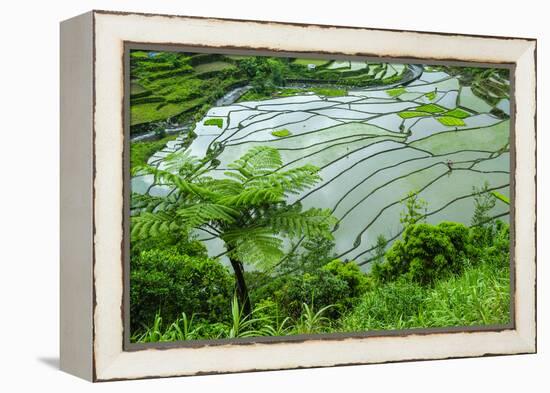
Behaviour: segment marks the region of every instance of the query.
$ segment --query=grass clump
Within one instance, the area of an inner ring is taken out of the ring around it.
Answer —
[[[204,121],[204,125],[209,126],[215,126],[221,129],[223,126],[223,119],[221,118],[212,118]]]
[[[508,267],[500,267],[493,263],[485,262],[473,267],[467,268],[461,276],[454,276],[449,279],[437,282],[433,289],[427,292],[422,312],[416,319],[417,326],[460,326],[498,324],[505,324],[510,322],[510,272]]]
[[[441,116],[436,119],[442,124],[446,126],[452,127],[455,126],[464,126],[466,125],[464,121],[462,119],[450,116]]]
[[[272,135],[276,137],[286,137],[292,135],[292,133],[287,129],[282,129],[280,130],[275,130],[271,132]]]
[[[341,322],[341,331],[387,330],[413,328],[464,326],[494,324],[507,324],[510,320],[510,272],[508,267],[502,267],[490,262],[484,262],[476,266],[465,268],[464,273],[437,280],[431,288],[405,279],[388,283],[366,293],[352,312],[344,317]]]

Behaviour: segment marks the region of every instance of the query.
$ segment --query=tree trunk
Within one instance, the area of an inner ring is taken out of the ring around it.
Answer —
[[[244,269],[242,263],[232,258],[229,258],[231,264],[235,274],[236,281],[237,297],[240,305],[243,309],[244,315],[251,315],[251,304],[248,291],[245,280],[244,275]]]

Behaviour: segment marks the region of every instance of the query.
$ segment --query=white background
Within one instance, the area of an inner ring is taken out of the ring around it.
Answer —
[[[548,191],[549,139],[544,122],[548,108],[548,79],[544,72],[549,68],[550,22],[544,1],[513,1],[425,0],[345,1],[334,0],[309,2],[297,0],[216,1],[210,0],[178,1],[161,0],[49,1],[14,0],[4,2],[0,16],[1,41],[0,70],[0,162],[1,166],[0,211],[0,391],[119,392],[123,391],[142,392],[165,389],[193,392],[282,392],[305,391],[332,392],[350,389],[366,392],[521,392],[550,391],[550,341],[548,337],[549,314],[547,266],[549,230],[548,225]],[[91,384],[58,371],[58,312],[59,174],[58,94],[59,22],[91,9],[101,9],[283,21],[447,32],[530,37],[538,38],[538,245],[538,311],[539,355],[531,355],[377,365],[138,381]]]

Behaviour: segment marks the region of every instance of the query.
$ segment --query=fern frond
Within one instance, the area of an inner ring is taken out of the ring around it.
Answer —
[[[234,178],[235,179],[242,183],[244,183],[248,178],[242,174],[238,172],[225,171],[224,174],[225,176]]]
[[[282,163],[281,157],[279,151],[275,148],[264,146],[256,146],[247,151],[245,154],[228,166],[228,168],[236,170],[245,178],[249,178],[269,173],[281,167]]]
[[[246,187],[280,187],[285,190],[285,194],[297,194],[311,187],[321,180],[318,167],[310,165],[306,165],[301,167],[282,172],[273,172],[267,175],[249,179],[246,183]]]
[[[132,193],[130,197],[130,206],[131,210],[138,209],[140,210],[151,211],[166,200],[166,197],[152,196],[148,194]]]
[[[270,228],[262,227],[255,227],[253,228],[247,228],[237,229],[224,233],[222,239],[228,244],[230,251],[229,256],[234,258],[246,264],[261,267],[268,267],[278,262],[284,255],[282,248],[283,241],[275,235]]]
[[[312,208],[302,213],[301,208],[298,204],[281,211],[277,211],[273,214],[267,217],[267,222],[274,230],[288,234],[291,237],[299,237],[304,236],[311,237],[315,237],[319,236],[327,238],[332,238],[331,229],[336,224],[337,220],[331,213],[330,209]]]
[[[199,184],[203,187],[215,193],[218,197],[235,196],[243,191],[243,187],[241,183],[237,181],[230,179],[223,179],[203,178],[199,178]],[[213,200],[216,198],[212,198]]]
[[[213,203],[203,203],[182,208],[177,210],[177,214],[182,220],[185,226],[189,228],[197,228],[212,221],[219,221],[225,223],[233,223],[239,214],[239,211],[230,207]]]
[[[277,203],[282,201],[284,197],[284,192],[282,188],[278,187],[268,187],[264,188],[252,188],[246,189],[236,195],[222,197],[217,201],[220,203],[229,206],[241,207],[248,206],[253,207],[273,203]]]
[[[147,169],[149,173],[155,176],[154,184],[164,185],[169,187],[176,188],[183,194],[191,194],[200,199],[201,200],[209,200],[215,197],[215,193],[207,188],[201,186],[195,182],[189,181],[182,177],[169,171],[152,167],[148,167]]]
[[[141,239],[151,237],[156,237],[167,232],[177,230],[180,228],[173,215],[166,212],[161,212],[153,213],[145,212],[137,216],[131,217],[131,239]]]
[[[190,154],[190,149],[181,150],[168,154],[163,160],[163,169],[173,173],[177,173],[181,176],[187,176],[195,173],[200,166],[200,161],[197,157]]]

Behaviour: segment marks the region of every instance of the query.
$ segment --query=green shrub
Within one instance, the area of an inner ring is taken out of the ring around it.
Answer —
[[[288,280],[281,289],[278,299],[275,299],[287,312],[292,318],[296,318],[301,314],[304,303],[311,305],[316,309],[331,305],[337,305],[328,313],[334,317],[340,312],[344,310],[346,301],[349,293],[349,288],[347,282],[328,271],[320,270],[313,274],[308,272],[301,276],[289,276]]]
[[[229,308],[234,286],[234,282],[232,276],[227,269],[217,261],[203,257],[195,257],[179,253],[176,246],[165,249],[154,249],[141,252],[138,258],[132,258],[130,278],[131,330],[135,332],[144,326],[151,326],[157,314],[165,321],[174,321],[180,317],[182,312],[190,315],[215,321],[219,321]]]
[[[470,241],[474,247],[475,257],[495,264],[502,267],[509,266],[510,258],[510,237],[509,224],[508,224],[498,220],[489,225],[472,227],[470,230]]]
[[[339,259],[335,259],[322,267],[322,270],[332,273],[336,277],[346,282],[348,287],[348,292],[347,299],[355,298],[361,295],[369,288],[370,284],[366,274],[363,273],[355,262],[343,262]]]
[[[331,310],[331,316],[335,317],[348,306],[347,300],[350,290],[346,281],[330,272],[322,269],[319,269],[308,273],[283,275],[278,277],[267,277],[262,280],[262,285],[255,288],[251,288],[251,297],[253,302],[259,302],[263,300],[268,299],[276,303],[281,314],[295,319],[299,317],[302,311],[303,303],[310,305],[317,309],[329,305],[337,305]]]
[[[304,303],[318,309],[331,305],[331,308],[326,311],[327,315],[334,319],[352,306],[357,298],[372,286],[371,281],[359,268],[354,262],[343,262],[336,259],[319,268],[300,273],[293,273],[276,277],[271,277],[251,272],[247,272],[247,279],[250,284],[252,301],[257,304],[267,299],[276,303],[278,307],[277,312],[282,315],[289,316],[294,319],[299,317]]]
[[[382,264],[376,264],[373,268],[373,274],[376,279],[383,282],[393,281],[402,276],[419,283],[428,284],[438,278],[451,273],[461,272],[463,260],[471,254],[471,247],[469,243],[469,230],[463,224],[450,222],[443,222],[435,226],[424,223],[411,224],[405,229],[402,240],[395,241],[386,254],[386,262]]]

